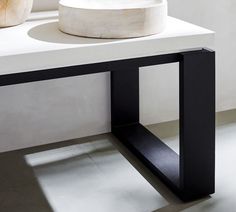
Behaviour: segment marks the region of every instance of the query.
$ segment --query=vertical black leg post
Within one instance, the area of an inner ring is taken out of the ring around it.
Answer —
[[[215,53],[207,50],[203,50],[199,51],[181,53],[180,70],[180,189],[184,200],[189,200],[202,197],[214,193],[215,181]]]
[[[112,132],[115,127],[117,127],[132,124],[139,123],[139,67],[127,67],[129,68],[122,67],[118,68],[116,67],[111,73],[111,120]]]

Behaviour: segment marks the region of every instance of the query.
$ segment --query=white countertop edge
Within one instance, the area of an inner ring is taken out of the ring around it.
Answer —
[[[44,51],[41,49],[38,51],[30,52],[19,54],[0,54],[0,75],[4,75],[37,70],[42,70],[54,68],[79,65],[126,59],[172,53],[203,48],[209,48],[214,49],[214,32],[174,18],[170,17],[170,19],[184,23],[188,26],[196,28],[196,33],[191,34],[181,35],[181,31],[176,33],[177,36],[170,37],[172,36],[161,37],[161,38],[153,36],[141,38],[130,39],[119,41],[87,45],[74,46],[68,45],[68,48],[65,47],[61,48],[52,49]],[[58,12],[52,11],[54,12],[49,12],[33,13],[29,21],[36,21],[41,19],[43,15],[51,18],[49,20],[56,18]],[[108,54],[100,54],[105,51]],[[134,51],[134,49],[140,50],[142,51]],[[1,30],[0,35],[1,37]]]

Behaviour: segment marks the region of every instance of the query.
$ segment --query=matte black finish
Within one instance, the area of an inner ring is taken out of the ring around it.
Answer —
[[[194,52],[182,53],[182,58],[180,62],[180,170],[181,188],[185,191],[188,198],[199,195],[200,196],[206,195],[210,193],[214,193],[214,180],[215,172],[214,168],[215,164],[215,52],[203,51],[201,52]]]
[[[121,127],[113,128],[113,134],[126,146],[141,160],[151,169],[154,174],[158,176],[173,189],[177,192],[179,187],[179,157],[177,153],[176,153],[159,139],[155,136],[143,126],[138,123],[134,124],[128,125]]]
[[[48,80],[111,71],[111,104],[112,132],[128,149],[132,153],[149,168],[151,172],[157,176],[179,197],[185,201],[193,200],[214,193],[215,181],[215,93],[215,52],[203,48],[202,50],[130,59],[67,67],[58,68],[46,70],[37,70],[28,72],[11,74],[4,74],[0,75],[0,86],[4,86],[37,81]],[[180,157],[171,149],[139,123],[139,67],[153,65],[164,64],[174,62],[180,62]]]
[[[139,123],[139,68],[137,67],[133,67],[129,68],[125,67],[122,71],[112,71],[111,74],[111,122],[112,127],[115,126],[121,126],[127,124],[135,123]]]
[[[215,83],[215,53],[204,49],[203,50],[180,53],[178,59],[180,63],[180,102],[180,156],[179,156],[139,123],[139,115],[137,102],[139,102],[138,79],[138,68],[132,68],[123,74],[122,72],[115,72],[111,77],[111,93],[112,129],[112,133],[137,157],[157,176],[180,198],[185,201],[194,200],[208,195],[214,193],[215,181]],[[126,69],[126,67],[120,66],[120,70]],[[158,57],[156,61],[158,65]]]

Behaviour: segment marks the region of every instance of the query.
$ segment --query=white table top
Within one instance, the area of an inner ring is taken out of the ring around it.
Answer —
[[[192,24],[170,17],[168,19],[167,27],[163,33],[151,36],[139,38],[115,40],[107,39],[94,39],[78,37],[65,34],[59,31],[57,27],[58,22],[57,17],[57,11],[49,12],[33,13],[28,21],[21,25],[9,28],[0,29],[0,75],[36,70],[69,66],[124,59],[164,54],[183,51],[189,49],[198,49],[204,47],[208,47],[212,48],[214,45],[214,32]]]

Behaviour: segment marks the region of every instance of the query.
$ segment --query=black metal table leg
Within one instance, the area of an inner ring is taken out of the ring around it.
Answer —
[[[132,67],[128,68],[124,67],[119,67],[119,69],[123,69],[120,71],[111,71],[111,121],[112,127],[119,126],[121,126],[129,124],[139,123],[139,68],[137,67]]]
[[[180,181],[180,189],[184,191],[184,198],[189,199],[195,198],[214,193],[215,158],[215,53],[210,51],[202,51],[200,52],[187,52],[181,54],[182,58],[180,62]]]
[[[139,72],[138,67],[115,67],[111,72],[111,104],[112,132],[128,149],[132,153],[149,168],[151,172],[161,179],[178,197],[185,201],[193,200],[214,193],[215,151],[215,55],[213,51],[203,50],[179,53],[178,61],[180,62],[180,157],[171,149],[139,123]],[[169,62],[164,60],[162,54],[162,64]],[[160,64],[157,57],[155,63]]]

